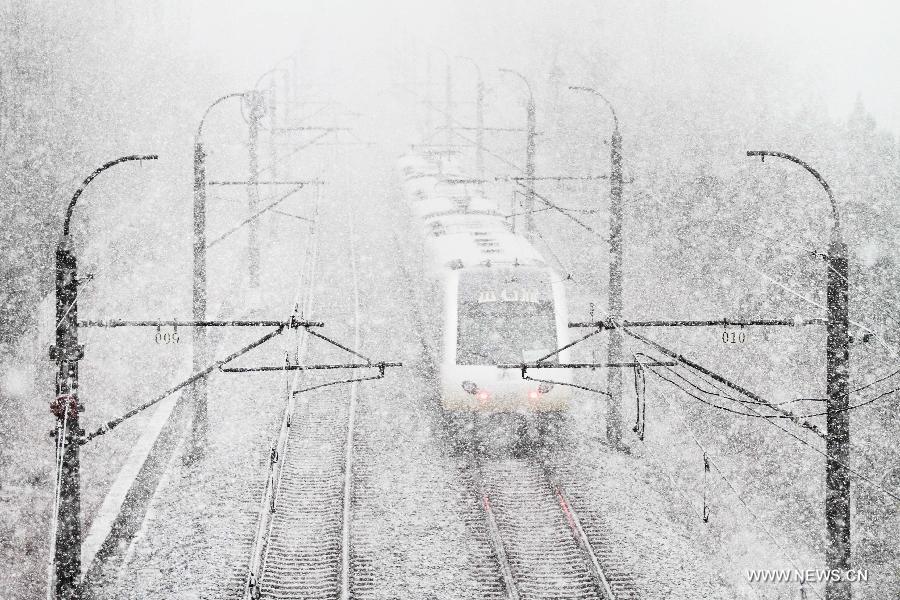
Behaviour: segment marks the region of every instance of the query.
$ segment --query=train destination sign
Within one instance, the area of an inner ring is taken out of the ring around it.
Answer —
[[[480,291],[478,295],[478,303],[496,302],[500,301],[505,302],[516,302],[541,303],[540,295],[537,290],[520,288],[507,288],[505,287],[500,289],[499,294],[496,290],[490,289]]]
[[[552,289],[550,283],[549,273],[545,271],[520,269],[486,269],[482,272],[476,271],[462,274],[460,278],[459,291],[460,301],[477,304],[512,302],[534,304],[552,302]]]

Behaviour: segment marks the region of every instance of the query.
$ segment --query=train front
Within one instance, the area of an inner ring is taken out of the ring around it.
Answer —
[[[501,267],[487,266],[455,270],[447,282],[445,303],[444,356],[442,367],[443,407],[452,411],[514,412],[521,413],[560,411],[568,408],[572,388],[560,384],[572,382],[571,370],[556,368],[528,368],[525,373],[529,379],[523,378],[521,369],[502,368],[498,365],[532,363],[549,355],[566,343],[568,319],[563,284],[551,269],[524,266]],[[546,360],[545,365],[569,361],[566,350]]]

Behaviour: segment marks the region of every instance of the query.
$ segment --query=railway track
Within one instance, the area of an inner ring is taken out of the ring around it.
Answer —
[[[373,555],[362,540],[352,545],[354,506],[373,503],[367,480],[377,469],[368,463],[367,441],[354,435],[358,420],[368,418],[358,405],[358,389],[354,382],[347,397],[347,388],[328,388],[300,396],[296,406],[291,405],[293,394],[288,394],[288,405],[274,457],[272,476],[262,515],[255,553],[260,557],[251,564],[245,598],[317,598],[384,597],[384,573],[374,566]],[[463,516],[465,527],[475,543],[469,546],[473,567],[470,572],[483,598],[526,600],[546,598],[628,600],[639,598],[626,566],[619,564],[603,533],[602,521],[593,513],[579,514],[547,463],[536,456],[524,459],[479,457],[473,448],[459,470],[460,480],[475,491]],[[352,252],[355,347],[360,345],[359,295],[355,257]],[[298,350],[298,359],[305,351],[305,345]]]
[[[611,538],[605,518],[599,511],[591,509],[578,510],[579,523],[581,530],[593,549],[594,555],[602,568],[614,598],[618,600],[637,600],[640,596],[630,564],[616,553],[616,544]],[[563,499],[568,506],[590,506],[588,492],[576,486],[566,489]]]
[[[507,597],[512,600],[553,599],[580,599],[633,600],[639,597],[628,570],[618,561],[610,548],[604,544],[603,529],[593,520],[583,519],[575,509],[565,491],[556,481],[548,465],[538,458],[480,458],[473,455],[471,464],[476,492],[482,507],[488,535],[501,573]]]
[[[294,397],[294,392],[303,385],[303,372],[299,370],[287,390],[287,402],[280,432],[272,451],[272,467],[265,497],[260,510],[260,519],[245,588],[245,598],[293,598],[318,599],[349,598],[351,576],[350,561],[350,524],[353,493],[355,437],[358,383],[350,384],[348,400],[346,387],[328,387]],[[359,306],[355,256],[352,248],[350,261],[353,275],[353,297],[354,347],[359,347]],[[296,352],[296,363],[304,362],[309,337],[304,331]]]
[[[347,426],[347,411],[339,410],[330,394],[319,394],[298,417],[299,422],[292,426],[282,473],[282,481],[277,497],[259,582],[260,598],[334,598],[340,585],[341,543],[343,504],[344,431]]]
[[[572,504],[590,506],[582,497],[570,498],[553,474],[551,466],[541,458],[492,460],[486,461],[477,456],[478,450],[469,444],[459,475],[468,488],[475,490],[476,503],[465,517],[466,527],[477,540],[489,540],[488,544],[473,544],[473,549],[483,550],[475,557],[483,566],[476,575],[484,597],[505,597],[511,600],[538,598],[601,598],[607,600],[636,600],[640,597],[628,565],[617,556],[600,515],[590,511],[580,516]],[[460,433],[449,426],[437,397],[425,403],[435,431],[441,431],[446,452],[461,448],[457,443]],[[425,320],[418,306],[411,311],[416,331],[423,332]],[[414,287],[413,278],[401,261],[398,266],[402,277],[410,288]],[[431,359],[427,344],[420,333],[419,341],[426,358]],[[395,237],[395,246],[401,246]]]

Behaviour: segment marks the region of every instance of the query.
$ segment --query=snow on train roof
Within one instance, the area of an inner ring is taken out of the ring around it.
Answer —
[[[544,265],[545,261],[533,246],[523,238],[508,231],[479,231],[472,230],[454,232],[428,237],[428,245],[437,268],[464,268],[487,265]]]
[[[438,197],[420,201],[414,201],[412,207],[415,214],[425,219],[439,217],[451,214],[467,215],[472,214],[487,214],[500,215],[495,202],[484,197],[475,197],[464,196],[460,197]]]
[[[492,264],[519,264],[544,265],[545,261],[540,254],[526,239],[511,232],[503,216],[495,212],[483,213],[449,213],[435,216],[425,219],[425,231],[429,247],[437,266],[457,268],[482,265],[488,262]]]
[[[422,222],[428,248],[435,267],[455,269],[489,265],[517,265],[545,266],[546,262],[541,255],[525,238],[512,233],[495,200],[486,196],[480,189],[453,181],[456,168],[455,162],[440,154],[425,156],[413,153],[400,158],[399,165],[406,182],[404,186],[408,202]]]
[[[405,180],[423,177],[431,177],[450,178],[459,176],[461,171],[457,161],[451,156],[438,153],[430,155],[424,155],[416,153],[411,153],[401,157],[398,162],[401,173]]]
[[[455,212],[451,213],[434,215],[425,218],[426,231],[433,235],[440,235],[448,233],[471,232],[479,231],[504,232],[510,230],[503,216],[495,212],[473,213],[461,213]]]

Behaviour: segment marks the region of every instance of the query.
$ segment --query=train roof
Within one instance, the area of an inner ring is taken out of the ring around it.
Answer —
[[[527,239],[512,232],[504,216],[499,212],[496,200],[487,196],[478,188],[447,179],[454,179],[448,172],[455,169],[455,163],[442,155],[425,156],[413,153],[400,158],[399,165],[407,183],[404,187],[408,203],[421,222],[434,267],[438,269],[454,269],[495,266],[523,266],[546,267],[547,263],[539,252]]]
[[[464,217],[468,215],[479,215],[490,214],[503,218],[497,209],[496,203],[483,196],[471,196],[449,197],[440,196],[426,200],[413,201],[412,206],[413,211],[420,217],[427,219],[442,217],[455,214]]]
[[[462,172],[458,163],[452,155],[437,152],[428,154],[414,153],[406,154],[400,158],[398,162],[401,173],[405,180],[421,177],[431,177],[450,178],[459,177]]]
[[[473,219],[473,214],[460,219],[460,215],[448,215],[444,218],[430,220],[426,231],[427,241],[436,267],[456,269],[478,266],[505,265],[525,265],[542,266],[546,263],[538,251],[524,238],[513,233],[506,228],[501,218],[488,215],[477,215],[488,218]]]

